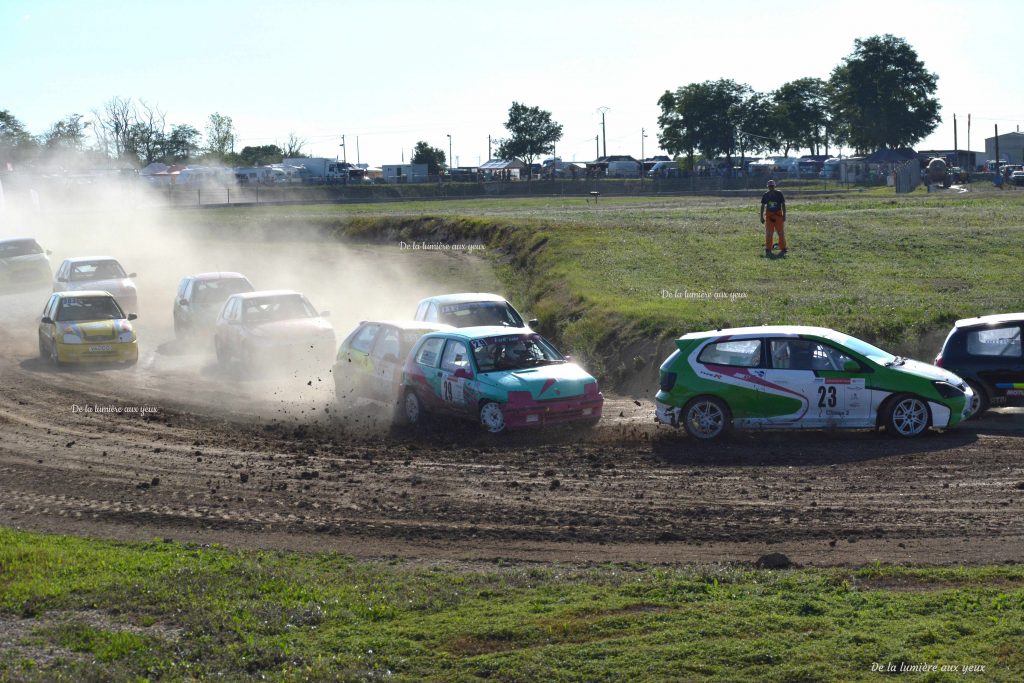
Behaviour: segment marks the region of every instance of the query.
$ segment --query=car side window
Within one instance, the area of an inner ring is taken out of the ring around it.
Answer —
[[[1022,358],[1021,330],[1019,326],[972,330],[967,335],[967,352],[973,356]]]
[[[739,340],[712,343],[704,347],[698,359],[700,363],[744,367],[757,367],[761,365],[761,340],[757,339]]]
[[[55,303],[58,297],[56,295],[52,295],[44,307],[42,317],[50,317],[52,320],[55,307]]]
[[[69,267],[69,263],[65,260],[58,271],[57,280],[66,280]]]
[[[418,305],[415,316],[414,320],[424,320],[425,315],[426,313],[427,303],[423,302]]]
[[[771,366],[775,369],[782,369],[812,371],[822,370],[831,371],[844,371],[847,362],[856,362],[853,358],[839,350],[825,344],[810,340],[798,339],[771,340],[770,345]]]
[[[431,302],[428,306],[426,314],[424,320],[430,322],[438,322],[438,309],[435,303]]]
[[[400,359],[401,351],[401,347],[399,331],[395,328],[390,326],[385,326],[378,335],[372,351],[371,355],[377,358],[382,358],[393,357],[396,361]]]
[[[179,299],[184,298],[185,290],[191,280],[190,278],[183,278],[179,284],[177,292],[177,298]]]
[[[225,320],[230,321],[234,319],[235,311],[238,309],[239,299],[234,298],[228,300],[222,312],[222,316]]]
[[[351,342],[351,349],[364,353],[369,353],[371,347],[374,339],[377,335],[380,326],[375,324],[367,324],[362,327]]]
[[[469,360],[467,347],[463,342],[456,340],[449,340],[445,348],[441,364],[441,369],[448,372],[454,372],[459,369],[469,369]]]
[[[442,347],[444,346],[445,338],[441,337],[427,339],[421,346],[416,356],[416,362],[421,365],[434,368],[437,367],[440,359]]]

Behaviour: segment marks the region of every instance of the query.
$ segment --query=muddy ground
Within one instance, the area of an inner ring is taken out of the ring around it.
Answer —
[[[380,417],[381,407],[363,403],[341,412],[335,403],[330,373],[288,373],[244,378],[218,368],[208,347],[177,345],[170,328],[171,276],[146,282],[149,312],[138,320],[142,360],[132,369],[57,370],[36,358],[35,317],[46,299],[5,298],[0,349],[0,524],[17,528],[119,539],[170,539],[246,547],[338,552],[370,558],[592,562],[750,561],[767,552],[782,552],[801,565],[838,565],[883,562],[944,564],[1017,562],[1024,559],[1024,412],[1005,408],[954,430],[904,442],[871,431],[740,434],[720,444],[701,444],[670,428],[654,425],[650,394],[607,397],[604,422],[592,431],[553,431],[494,437],[450,421],[421,432],[390,428]],[[393,298],[399,307],[409,307],[447,268],[472,269],[460,256],[444,255],[456,261],[431,264],[422,278]],[[350,294],[334,302],[339,338],[359,314]],[[179,275],[203,269],[201,262],[175,264]],[[295,278],[319,278],[296,267]]]

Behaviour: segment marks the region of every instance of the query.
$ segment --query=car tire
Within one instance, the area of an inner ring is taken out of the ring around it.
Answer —
[[[423,405],[415,391],[410,389],[405,392],[402,402],[401,414],[405,424],[414,427],[419,427],[423,425],[425,416]]]
[[[222,347],[220,341],[215,338],[214,342],[216,358],[218,362],[221,366],[226,366],[230,360],[226,352]]]
[[[486,401],[481,404],[479,411],[479,420],[481,427],[490,433],[495,434],[500,434],[505,432],[507,428],[503,411],[500,404],[492,401]]]
[[[969,420],[977,419],[990,408],[990,401],[987,392],[981,384],[972,380],[967,380],[967,383],[973,391],[975,396],[972,403],[973,411],[964,419]]]
[[[705,441],[709,441],[722,437],[730,431],[732,426],[731,412],[725,402],[713,396],[698,396],[687,403],[682,412],[680,423],[690,436]]]
[[[926,400],[910,394],[900,394],[890,399],[886,406],[884,418],[884,423],[888,433],[903,438],[915,438],[926,432],[931,422],[930,412]]]
[[[52,367],[56,368],[60,368],[65,365],[59,360],[59,356],[56,342],[52,340],[51,341],[49,352],[49,362]]]

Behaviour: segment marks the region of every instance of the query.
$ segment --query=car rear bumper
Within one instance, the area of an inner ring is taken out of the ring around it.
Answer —
[[[655,421],[659,423],[666,424],[675,427],[679,427],[679,417],[681,412],[680,408],[674,407],[657,401],[656,406]]]
[[[138,348],[137,341],[129,342],[112,342],[104,342],[73,344],[57,343],[57,358],[59,362],[64,363],[84,364],[93,363],[135,363],[138,359]]]
[[[603,395],[596,398],[587,396],[574,399],[551,401],[533,401],[520,405],[513,406],[506,404],[503,409],[506,426],[511,429],[517,429],[567,423],[594,423],[601,419],[603,407]]]

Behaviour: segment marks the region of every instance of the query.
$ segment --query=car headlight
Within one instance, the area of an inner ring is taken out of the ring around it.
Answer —
[[[940,396],[947,399],[962,396],[966,393],[965,392],[949,383],[944,381],[934,381],[933,384]]]
[[[63,344],[82,344],[82,339],[79,335],[66,333],[63,336]]]
[[[136,339],[135,333],[132,331],[127,331],[119,333],[118,337],[118,341],[122,343],[129,343],[135,341]]]

